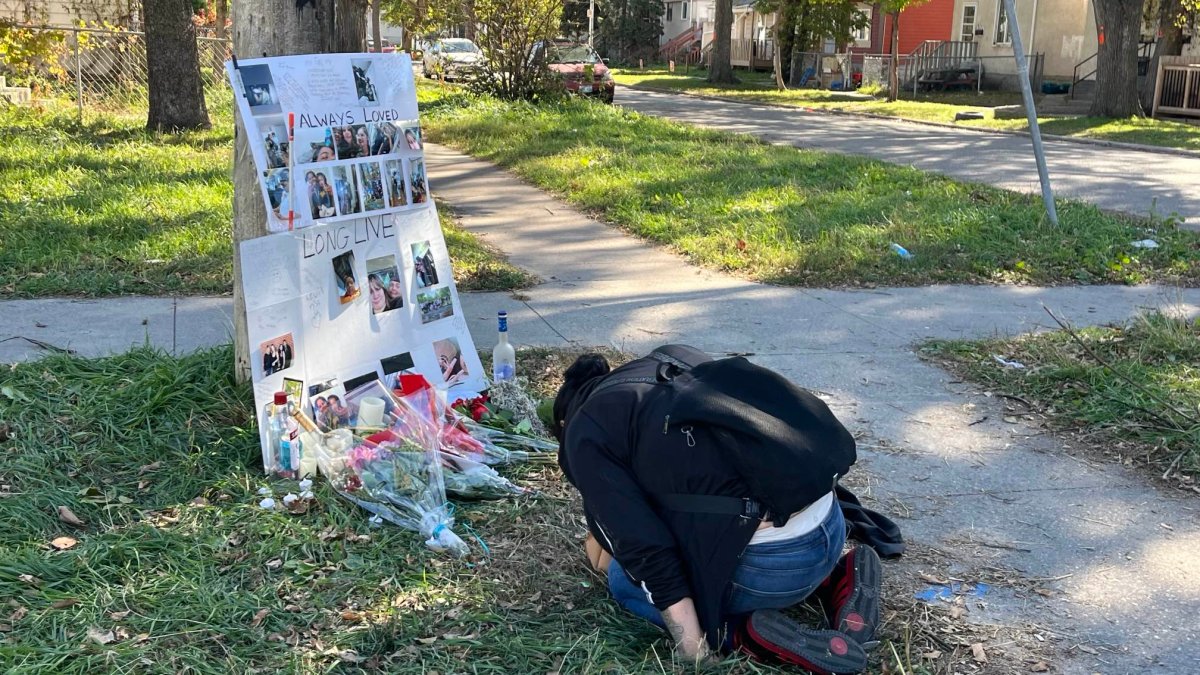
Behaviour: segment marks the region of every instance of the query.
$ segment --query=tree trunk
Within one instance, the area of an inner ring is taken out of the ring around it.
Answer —
[[[779,27],[782,20],[782,12],[777,12],[775,16],[775,20],[772,26],[773,58],[773,69],[775,82],[778,90],[786,90],[787,88],[784,82],[782,70],[782,57],[779,38]]]
[[[465,24],[465,38],[474,42],[477,37],[476,18],[474,6],[474,0],[465,0],[463,4],[463,8]]]
[[[223,40],[228,38],[228,32],[227,27],[229,11],[229,0],[215,0],[215,36],[219,39]]]
[[[896,11],[891,14],[890,56],[891,55],[889,66],[889,84],[887,101],[893,101],[897,100],[899,92],[899,26],[900,12]]]
[[[196,29],[192,19],[192,3],[188,0],[148,0],[144,4],[147,69],[149,96],[148,129],[156,131],[175,131],[210,127],[200,74]]]
[[[1183,45],[1183,28],[1176,22],[1183,10],[1181,0],[1160,0],[1157,23],[1158,35],[1141,92],[1141,102],[1144,110],[1148,112],[1153,108],[1155,87],[1159,63],[1162,56],[1177,56],[1181,54]]]
[[[276,56],[327,52],[328,37],[333,31],[333,0],[316,0],[298,9],[294,0],[238,0],[233,5],[233,34],[234,52],[248,58],[265,54]],[[241,241],[267,235],[266,211],[252,154],[239,114],[234,153],[234,194],[233,227],[235,363],[235,375],[240,382],[250,379],[250,351],[247,334],[245,301],[242,290],[239,245]]]
[[[1094,4],[1099,34],[1098,43],[1095,96],[1090,112],[1091,116],[1122,118],[1141,115],[1137,77],[1138,48],[1143,5],[1142,0],[1095,0]]]
[[[383,43],[381,33],[381,22],[380,18],[381,11],[380,4],[381,0],[371,0],[371,34],[373,41],[373,52],[383,52]]]
[[[809,45],[806,26],[809,6],[807,2],[800,6],[799,15],[795,18],[789,79],[788,84],[792,87],[800,87],[805,67],[805,54]]]
[[[367,34],[366,25],[368,9],[367,0],[335,0],[333,48],[331,51],[340,52],[361,52],[366,50]]]
[[[714,41],[712,53],[711,66],[709,70],[708,82],[718,84],[732,84],[738,81],[733,72],[731,62],[731,47],[733,20],[733,13],[732,0],[716,0],[715,6],[714,29]]]

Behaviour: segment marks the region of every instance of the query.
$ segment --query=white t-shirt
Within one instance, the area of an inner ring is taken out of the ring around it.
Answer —
[[[762,544],[792,539],[808,533],[816,529],[825,520],[834,504],[835,493],[831,491],[803,510],[792,514],[783,527],[768,526],[757,530],[750,541],[749,545]]]

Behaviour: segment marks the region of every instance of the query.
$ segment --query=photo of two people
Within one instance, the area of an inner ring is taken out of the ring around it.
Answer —
[[[355,418],[355,410],[353,405],[347,401],[345,387],[339,383],[311,395],[311,404],[313,420],[321,430],[326,431],[354,426]]]
[[[367,263],[369,294],[372,313],[376,315],[404,307],[404,292],[395,256],[386,256],[378,258],[369,259]]]
[[[305,173],[305,178],[312,218],[316,219],[336,216],[334,189],[324,171],[314,171],[310,170]]]
[[[293,365],[293,358],[295,351],[295,346],[292,334],[288,334],[260,343],[260,355],[263,369],[264,377],[286,370]]]
[[[328,130],[331,145],[336,149],[336,158],[343,160],[390,154],[396,150],[399,132],[396,126],[389,122],[377,124],[364,124],[335,127]],[[310,145],[314,141],[309,139]]]
[[[237,69],[251,113],[255,116],[281,113],[281,108],[269,65],[262,65],[244,65]]]
[[[341,304],[347,304],[359,297],[360,291],[354,271],[354,264],[355,260],[353,250],[332,258],[332,264],[335,281],[335,287],[338,299]]]
[[[329,126],[319,128],[298,128],[294,130],[295,139],[294,143],[296,150],[296,162],[300,164],[331,161],[337,159],[334,143],[333,130]]]
[[[426,240],[411,245],[412,255],[414,266],[415,281],[418,288],[425,288],[439,284],[439,278],[433,258],[430,241]]]
[[[286,126],[281,120],[259,126],[262,135],[264,147],[266,154],[268,168],[275,169],[287,167],[289,162],[290,145]]]

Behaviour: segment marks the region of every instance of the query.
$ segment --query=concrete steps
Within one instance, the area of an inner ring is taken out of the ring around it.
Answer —
[[[1072,98],[1065,94],[1061,95],[1045,95],[1038,107],[1038,114],[1055,115],[1070,115],[1079,116],[1088,114],[1092,104],[1092,97],[1090,91],[1087,95],[1082,94]]]
[[[31,89],[27,87],[11,87],[7,86],[6,78],[0,75],[0,98],[10,104],[17,105],[26,105],[30,103],[31,99]]]

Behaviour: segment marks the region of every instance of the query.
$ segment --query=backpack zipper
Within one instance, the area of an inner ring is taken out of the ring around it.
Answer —
[[[694,438],[692,434],[693,427],[689,425],[681,428],[680,431],[685,435],[687,439],[687,443],[688,447],[695,447],[696,443]]]
[[[669,414],[664,417],[663,435],[668,435],[668,429],[670,416]]]

